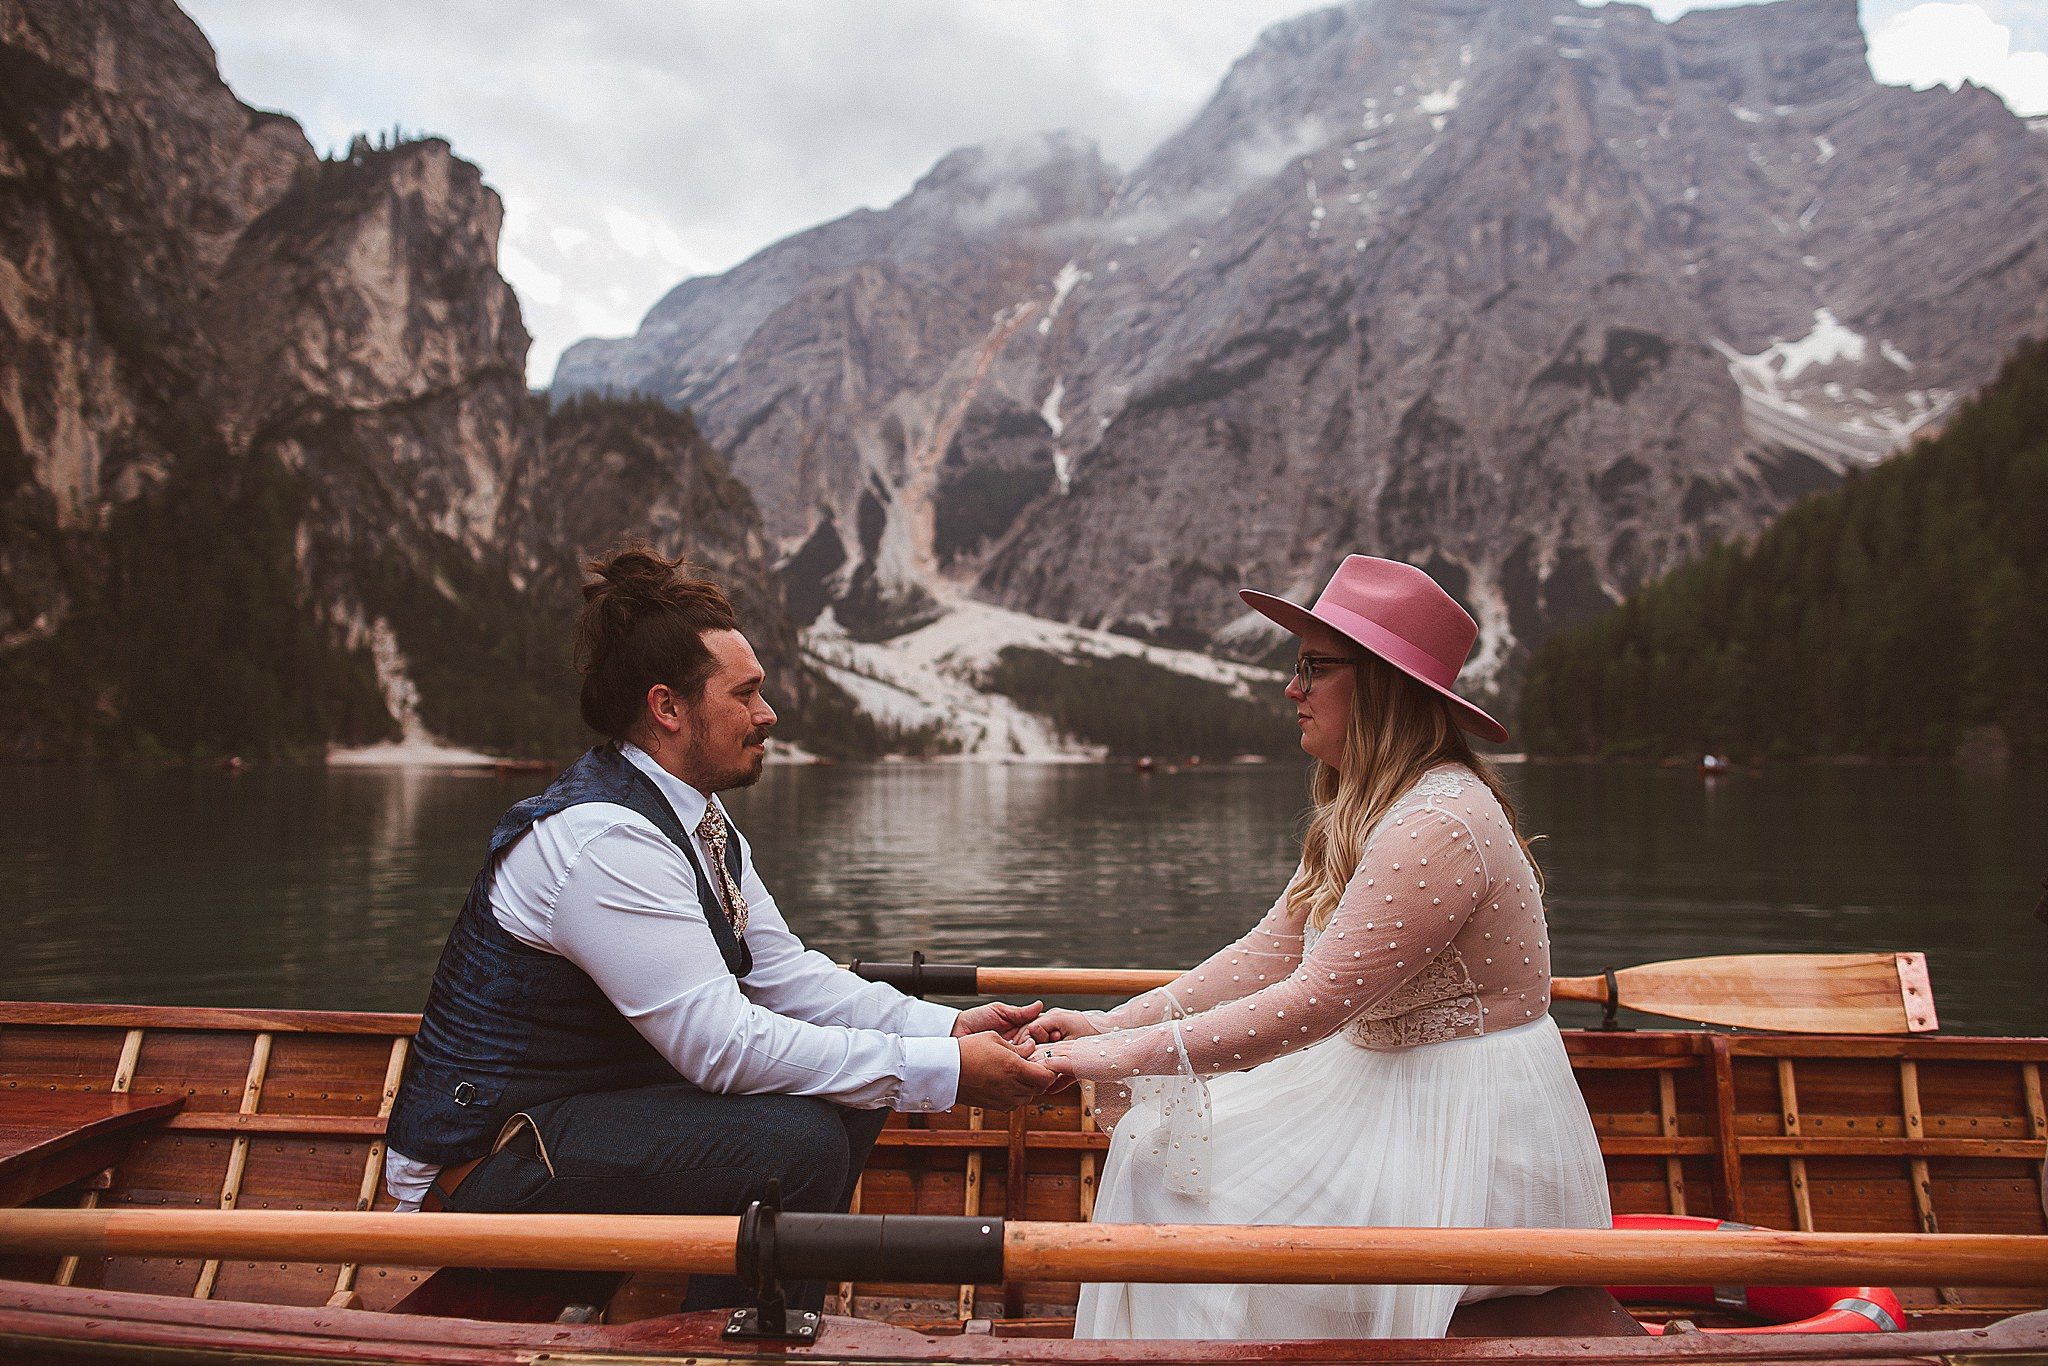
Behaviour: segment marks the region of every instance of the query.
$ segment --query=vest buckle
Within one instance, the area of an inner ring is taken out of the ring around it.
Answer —
[[[466,1107],[471,1104],[476,1094],[476,1087],[470,1082],[465,1080],[460,1082],[453,1088],[452,1095],[455,1104]]]

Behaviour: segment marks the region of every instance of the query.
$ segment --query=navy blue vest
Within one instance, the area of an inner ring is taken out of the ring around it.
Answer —
[[[678,1074],[617,1010],[593,980],[567,958],[523,944],[498,924],[488,900],[499,857],[538,820],[584,802],[616,802],[647,818],[682,851],[694,870],[707,922],[729,969],[742,979],[752,967],[750,952],[717,909],[721,904],[677,815],[656,785],[609,743],[590,750],[543,792],[510,808],[490,836],[487,856],[444,948],[388,1125],[390,1147],[414,1159],[448,1165],[486,1153],[507,1119],[525,1108],[568,1095],[609,1091],[678,1080]],[[741,864],[739,839],[727,843],[727,862],[737,882]]]

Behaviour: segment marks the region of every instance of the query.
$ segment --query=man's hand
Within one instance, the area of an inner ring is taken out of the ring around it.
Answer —
[[[1098,1025],[1084,1013],[1066,1009],[1056,1009],[1045,1012],[1027,1027],[1025,1034],[1031,1041],[1042,1043],[1095,1035],[1101,1032]]]
[[[962,1038],[979,1033],[993,1031],[1012,1041],[1021,1041],[1021,1030],[1039,1017],[1044,1008],[1042,1002],[1034,1002],[1023,1007],[1001,1002],[992,1002],[960,1012],[952,1031],[953,1037]]]
[[[997,1109],[1015,1109],[1040,1096],[1060,1080],[1053,1071],[1028,1059],[1035,1046],[1028,1042],[1012,1044],[995,1032],[978,1032],[959,1040],[961,1068],[957,1104]]]

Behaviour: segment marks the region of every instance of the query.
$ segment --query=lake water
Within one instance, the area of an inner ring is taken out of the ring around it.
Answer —
[[[8,998],[417,1011],[447,928],[477,867],[488,828],[508,805],[544,785],[546,775],[304,769],[162,771],[0,768],[0,995]],[[1631,766],[1511,766],[1508,771],[1549,878],[1555,970],[1565,975],[1703,953],[1924,949],[1947,1033],[2048,1034],[2048,927],[2031,917],[2048,864],[2048,772],[1984,775],[1943,768],[1785,769],[1706,782],[1691,773]],[[728,801],[786,915],[811,944],[839,958],[901,959],[917,948],[939,961],[1172,967],[1196,960],[1261,916],[1292,867],[1306,787],[1299,765],[1230,766],[1143,775],[1123,766],[935,764],[770,768],[760,785]],[[1566,1023],[1590,1023],[1590,1008],[1566,1007]]]

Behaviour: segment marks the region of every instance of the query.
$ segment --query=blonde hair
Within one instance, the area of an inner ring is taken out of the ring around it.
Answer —
[[[1542,875],[1520,829],[1504,782],[1492,762],[1476,753],[1442,698],[1377,657],[1366,655],[1355,668],[1352,705],[1345,729],[1341,763],[1334,767],[1318,761],[1310,778],[1313,807],[1303,841],[1302,869],[1287,891],[1290,908],[1306,911],[1307,924],[1325,928],[1358,865],[1371,830],[1428,769],[1448,762],[1468,767],[1490,789],[1499,802],[1541,888]]]

